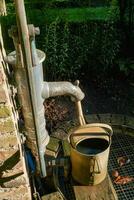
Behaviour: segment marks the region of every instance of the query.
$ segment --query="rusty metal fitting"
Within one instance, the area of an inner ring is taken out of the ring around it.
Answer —
[[[17,26],[14,25],[10,27],[12,28],[8,30],[9,37],[14,38],[12,37],[16,38],[14,37],[18,38],[18,33]]]
[[[28,26],[29,34],[31,37],[35,37],[35,35],[39,35],[40,34],[40,30],[39,27],[34,27],[34,25],[33,24],[29,24]]]

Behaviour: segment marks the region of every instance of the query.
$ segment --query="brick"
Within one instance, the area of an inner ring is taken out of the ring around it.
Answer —
[[[12,188],[0,188],[0,200],[5,200],[3,199],[8,200],[29,200],[31,199],[29,194],[28,193],[27,188],[26,186],[22,186],[21,184],[21,186],[14,188],[16,187]]]
[[[0,118],[5,118],[11,116],[11,110],[9,106],[2,106],[4,105],[0,106]]]
[[[4,104],[8,102],[8,98],[6,89],[2,86],[0,88],[0,103],[3,103]]]
[[[0,170],[1,174],[0,175],[1,175],[0,182],[0,187],[6,187],[8,188],[17,187],[21,185],[24,185],[26,182],[25,176],[23,172],[22,166],[22,161],[20,161],[20,159],[19,152],[17,152],[14,154],[4,162],[2,164],[1,162]]]
[[[12,155],[16,155],[18,153],[18,150],[11,149],[9,150],[0,150],[0,163],[3,163],[11,157]],[[16,154],[15,154],[15,153],[16,153]]]
[[[23,164],[22,166],[22,161],[20,159],[20,155],[19,151],[14,152],[16,153],[11,152],[14,154],[10,154],[10,158],[9,156],[6,160],[3,161],[5,162],[1,162],[0,169],[1,176],[0,181],[0,186],[3,187],[18,187],[20,185],[25,184],[25,179],[22,168]],[[0,151],[0,156],[2,155]]]
[[[0,51],[0,200],[30,200],[32,199],[30,193],[29,194],[30,189],[29,188],[26,184],[26,180],[25,176],[23,172],[23,168],[24,166],[20,157],[19,151],[19,147],[15,132],[16,130],[14,119],[12,117],[12,107],[11,109],[12,104],[10,101],[11,97],[10,99],[11,94],[9,94],[8,84],[7,82],[8,80],[6,76],[4,71],[3,66],[6,67],[5,63],[4,64],[3,58],[4,49],[3,47]],[[1,25],[0,27],[0,40],[1,44],[3,44],[1,31]],[[2,65],[2,61],[3,63],[4,65]]]
[[[23,164],[21,160],[17,161],[19,160],[16,160],[17,164],[15,162],[15,165],[10,169],[3,171],[5,170],[2,171],[1,169],[1,178],[5,178],[9,177],[14,176],[17,174],[22,174],[23,172]]]
[[[5,177],[0,179],[0,186],[10,188],[19,187],[20,185],[24,185],[26,182],[25,178],[23,173],[22,172],[20,173],[16,174],[9,177]]]
[[[0,137],[0,149],[7,149],[11,147],[18,146],[18,144],[17,139],[15,134],[4,133],[6,134],[1,134]]]
[[[47,195],[45,195],[40,199],[45,200],[63,200],[63,198],[59,192],[54,192]]]
[[[47,146],[47,150],[48,149],[52,151],[57,152],[59,148],[60,142],[60,140],[54,137],[50,137],[50,140]]]
[[[63,140],[62,142],[62,146],[64,155],[64,157],[69,157],[70,155],[71,146],[70,145],[68,141],[67,140]]]
[[[61,148],[60,140],[56,138],[51,136],[50,139],[50,140],[46,148],[46,150],[45,155],[49,157],[50,156],[51,157],[55,157],[56,158]]]
[[[4,133],[11,132],[15,131],[15,129],[13,121],[9,118],[9,119],[2,121],[4,120],[0,120],[0,129],[1,133]]]
[[[1,172],[13,169],[16,164],[20,161],[20,155],[19,151],[10,150],[12,151],[7,150],[9,151],[0,151],[0,172]]]
[[[3,84],[4,80],[4,78],[2,70],[0,68],[0,85]]]

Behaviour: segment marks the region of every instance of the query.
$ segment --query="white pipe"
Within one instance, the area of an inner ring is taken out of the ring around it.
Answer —
[[[75,101],[80,101],[84,98],[84,94],[79,87],[80,86],[73,85],[72,83],[64,81],[60,82],[45,82],[43,83],[42,96],[45,100],[46,99],[50,97],[57,96],[68,95],[72,97],[73,97],[74,102]]]

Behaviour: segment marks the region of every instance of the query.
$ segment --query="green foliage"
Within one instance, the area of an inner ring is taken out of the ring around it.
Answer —
[[[38,18],[38,23],[41,24],[46,23],[50,23],[54,21],[58,17],[61,21],[66,22],[77,22],[79,23],[87,21],[96,20],[103,21],[107,21],[111,20],[111,16],[112,18],[114,12],[117,18],[116,12],[118,11],[118,8],[116,7],[109,8],[105,7],[99,7],[97,8],[75,8],[57,9],[50,9],[34,10],[29,10],[28,14],[27,15],[30,20],[31,18],[31,21],[37,20]]]
[[[43,44],[42,49],[46,52],[47,56],[45,66],[46,72],[48,79],[52,80],[71,79],[77,79],[80,75],[82,71],[86,72],[93,71],[97,70],[103,72],[110,67],[112,67],[120,49],[120,38],[117,29],[116,25],[112,22],[94,22],[94,21],[86,23],[63,23],[57,19],[45,28],[44,35],[45,33],[44,42],[42,39],[41,43]]]
[[[78,79],[82,72],[87,73],[91,71],[103,72],[113,65],[119,52],[120,48],[120,39],[117,26],[116,25],[119,19],[119,10],[115,3],[117,0],[104,0],[103,3],[107,2],[113,6],[109,7],[81,7],[81,5],[87,6],[87,2],[90,4],[94,1],[83,1],[81,0],[77,1],[78,7],[73,9],[73,2],[76,6],[76,1],[66,0],[60,0],[40,1],[34,0],[32,5],[29,1],[25,1],[26,5],[26,10],[28,22],[40,27],[41,33],[40,37],[36,37],[36,41],[37,47],[45,52],[47,56],[45,63],[45,72],[46,76],[49,80],[74,79],[72,80]],[[15,20],[14,10],[12,7],[11,3],[9,3],[8,12],[12,15],[8,15],[5,19],[5,24],[8,28]],[[57,6],[61,5],[58,3],[69,3],[70,7],[66,8],[61,8]],[[97,0],[94,2],[100,6],[99,0]],[[42,3],[47,3],[48,7],[44,7]],[[39,5],[36,8],[35,4]]]
[[[41,5],[48,8],[57,7],[81,7],[96,6],[94,7],[103,6],[109,6],[112,0],[86,0],[82,1],[84,0],[25,0],[25,4],[31,4],[32,2],[32,6],[34,4],[43,4]]]
[[[57,18],[64,22],[75,22],[79,23],[93,20],[106,21],[108,21],[112,19],[117,22],[119,14],[118,16],[119,9],[115,6],[107,7],[101,7],[93,8],[95,7],[76,8],[46,8],[48,7],[42,8],[44,7],[38,8],[38,7],[33,9],[30,4],[30,6],[26,7],[26,9],[27,17],[29,21],[35,23],[33,24],[38,23],[38,25],[41,25],[45,23],[49,23],[48,24],[52,22]],[[15,14],[15,10],[13,6],[10,3],[8,7],[7,5],[8,14],[7,18],[10,22],[10,17],[12,18]]]
[[[100,63],[103,67],[105,69],[111,66],[112,66],[114,60],[119,51],[120,47],[119,37],[118,36],[115,25],[112,23],[108,23],[103,25],[103,31],[101,37],[101,45],[100,52],[98,56],[98,58],[100,62]]]
[[[48,68],[46,69],[47,71],[48,76],[50,76],[54,78],[55,80],[57,77],[57,70],[59,62],[58,62],[60,54],[58,57],[59,44],[60,46],[59,42],[58,31],[59,33],[59,28],[58,17],[56,20],[49,25],[47,31],[45,39],[45,44],[44,42],[45,48],[45,52],[46,50],[48,62],[47,63]],[[60,69],[59,70],[60,72]]]
[[[125,59],[120,59],[118,62],[119,67],[120,71],[124,72],[126,75],[134,74],[134,60],[130,59],[127,59],[123,60]]]

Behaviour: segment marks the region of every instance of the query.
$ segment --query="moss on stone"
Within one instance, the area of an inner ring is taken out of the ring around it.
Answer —
[[[10,119],[9,119],[5,121],[0,121],[0,129],[1,133],[12,132],[15,130],[13,121]]]
[[[15,134],[15,133],[11,135],[10,133],[6,134],[5,132],[4,134],[0,136],[0,149],[9,149],[10,147],[14,147],[14,148],[18,145],[17,138]]]
[[[5,118],[10,116],[11,114],[10,108],[7,106],[0,106],[0,118]]]

